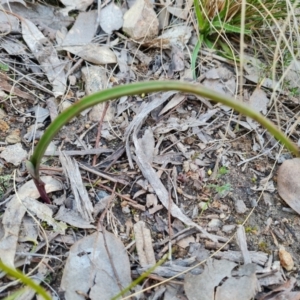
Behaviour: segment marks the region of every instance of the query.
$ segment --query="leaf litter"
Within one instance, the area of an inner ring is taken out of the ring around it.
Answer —
[[[178,299],[185,296],[189,299],[299,299],[296,275],[298,268],[299,213],[297,193],[298,163],[285,152],[279,157],[280,146],[259,126],[251,120],[232,113],[230,109],[209,103],[208,99],[172,92],[125,97],[110,104],[108,108],[103,105],[81,115],[67,125],[55,139],[55,149],[49,149],[41,168],[47,191],[53,200],[51,205],[40,203],[33,182],[26,178],[24,162],[30,155],[30,151],[49,123],[49,112],[52,120],[58,112],[76,102],[83,96],[119,84],[150,79],[191,80],[190,53],[193,49],[195,32],[188,18],[193,1],[161,2],[161,6],[142,0],[115,3],[63,0],[64,8],[40,4],[8,1],[0,10],[1,54],[0,94],[3,105],[0,126],[0,179],[17,168],[17,193],[10,197],[14,190],[3,186],[0,250],[0,257],[6,264],[26,270],[27,265],[34,269],[37,260],[42,262],[35,271],[36,282],[41,284],[49,274],[54,277],[50,284],[62,299],[102,298],[111,299],[166,254],[170,259],[151,271],[144,283],[148,285],[171,278],[170,282],[146,294],[141,284],[131,288],[143,299],[159,297]],[[277,82],[261,77],[266,66],[262,60],[246,54],[244,82],[248,84],[244,97],[253,108],[278,121],[276,113],[270,105],[270,90]],[[199,83],[233,97],[238,90],[236,75],[231,66],[207,52],[201,59]],[[300,135],[290,120],[295,120],[295,98],[280,98],[284,105],[278,106],[282,129],[298,140]],[[292,61],[288,67],[287,78],[295,88],[298,61]],[[3,282],[0,293],[13,290],[12,285]],[[22,296],[32,300],[34,293],[29,289]],[[241,225],[247,214],[255,206],[247,224]],[[282,163],[277,175],[272,166],[275,162]],[[259,191],[264,191],[264,200],[259,202]],[[54,247],[49,256],[47,243]],[[210,253],[221,248],[211,259]],[[236,230],[235,239],[229,239]],[[72,246],[67,253],[65,245]]]

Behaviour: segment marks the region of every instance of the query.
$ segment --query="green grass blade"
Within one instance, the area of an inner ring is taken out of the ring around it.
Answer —
[[[194,81],[197,77],[196,72],[196,65],[198,54],[200,50],[203,40],[204,34],[203,36],[200,32],[200,36],[199,39],[196,44],[192,54],[191,63],[191,67]]]
[[[212,25],[218,30],[222,30],[226,32],[227,33],[241,33],[241,27],[239,26],[234,26],[227,23],[222,22],[218,20],[217,20],[212,23]],[[252,34],[251,30],[245,29],[244,32],[245,34],[250,35]]]
[[[194,5],[197,21],[198,22],[198,26],[200,33],[202,33],[207,30],[208,24],[209,24],[207,19],[203,12],[202,14],[199,2],[201,0],[194,0]]]
[[[19,280],[31,288],[38,294],[44,298],[46,300],[51,300],[51,299],[50,295],[46,292],[44,288],[37,284],[30,278],[19,271],[11,268],[7,266],[0,260],[0,269],[1,269],[6,273],[11,276]]]

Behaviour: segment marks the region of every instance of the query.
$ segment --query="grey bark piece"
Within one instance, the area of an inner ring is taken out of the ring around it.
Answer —
[[[150,231],[146,226],[145,222],[141,221],[140,221],[134,225],[134,229],[136,244],[136,246],[139,258],[140,264],[142,267],[151,266],[155,265],[156,263],[154,252],[152,244],[152,240]]]
[[[242,225],[238,225],[237,227],[236,238],[244,259],[244,264],[247,264],[252,262],[250,254],[247,248],[246,236],[244,228]]]
[[[92,202],[90,200],[86,188],[83,183],[78,164],[75,159],[72,159],[63,152],[59,157],[62,164],[63,169],[70,184],[75,199],[74,204],[74,210],[79,213],[84,220],[88,222],[95,222],[92,216],[93,208]]]

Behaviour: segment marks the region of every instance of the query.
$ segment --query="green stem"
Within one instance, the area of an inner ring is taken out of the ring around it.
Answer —
[[[195,80],[197,79],[196,70],[196,65],[198,54],[200,50],[204,37],[204,35],[200,33],[200,36],[198,40],[196,45],[195,46],[192,54],[191,65],[192,72],[193,76],[194,81]]]
[[[39,168],[41,160],[49,144],[61,128],[82,111],[95,105],[106,101],[116,99],[121,97],[146,93],[158,92],[174,90],[194,94],[198,96],[209,98],[212,101],[221,103],[232,108],[238,112],[255,120],[265,128],[290,151],[297,156],[299,156],[299,151],[297,146],[278,128],[270,121],[258,112],[241,102],[201,86],[193,84],[175,81],[153,81],[149,82],[143,82],[114,87],[110,89],[104,90],[85,97],[61,113],[50,125],[47,129],[37,145],[30,161],[34,170],[33,176],[37,179],[39,179]]]

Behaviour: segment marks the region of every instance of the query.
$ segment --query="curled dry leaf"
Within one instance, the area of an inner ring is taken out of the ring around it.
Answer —
[[[288,271],[290,271],[292,270],[294,266],[294,262],[292,257],[290,253],[285,250],[284,247],[280,247],[279,252],[280,264],[281,262],[282,267]]]

